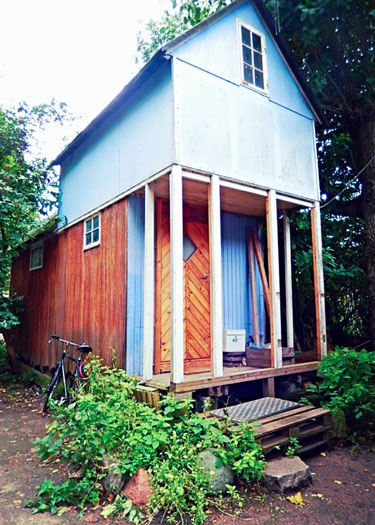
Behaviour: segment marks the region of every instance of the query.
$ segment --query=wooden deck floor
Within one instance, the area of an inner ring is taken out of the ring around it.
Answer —
[[[314,371],[318,369],[319,361],[289,365],[277,369],[273,368],[229,367],[224,367],[224,375],[221,377],[212,377],[211,372],[188,375],[184,375],[184,383],[175,384],[171,383],[170,373],[154,375],[152,379],[145,384],[165,391],[172,390],[178,393],[186,393],[205,388],[217,386],[221,386],[250,381],[282,376],[285,375],[302,373],[310,371]]]

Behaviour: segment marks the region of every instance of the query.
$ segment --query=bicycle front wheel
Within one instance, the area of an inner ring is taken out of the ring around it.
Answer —
[[[61,371],[61,366],[58,366],[51,380],[47,389],[45,402],[44,404],[43,411],[45,414],[48,410],[49,406],[49,400],[52,398],[55,391],[60,381],[62,376]]]

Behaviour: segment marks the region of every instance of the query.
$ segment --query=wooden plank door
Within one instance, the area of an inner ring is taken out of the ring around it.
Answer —
[[[209,245],[207,217],[207,211],[196,210],[184,207],[184,242],[185,316],[184,323],[185,337],[184,370],[185,374],[209,371],[211,367],[210,312]],[[170,370],[171,328],[170,271],[170,246],[169,213],[168,203],[158,199],[157,203],[156,232],[156,294],[155,313],[156,317],[155,326],[155,373],[166,372]]]

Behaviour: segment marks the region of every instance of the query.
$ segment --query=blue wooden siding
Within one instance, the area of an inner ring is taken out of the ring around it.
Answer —
[[[247,250],[247,240],[246,229],[250,227],[255,230],[257,221],[250,217],[241,216],[227,213],[223,213],[221,226],[222,230],[222,271],[223,293],[223,329],[246,329],[246,341],[253,333],[251,299]],[[259,320],[261,338],[261,342],[264,343],[265,331],[265,320],[264,297],[259,272],[255,262],[257,287]]]
[[[241,75],[240,48],[238,38],[237,19],[263,33],[265,37],[267,51],[266,55],[269,85],[269,100],[277,104],[281,105],[310,119],[314,118],[311,110],[273,40],[256,10],[248,1],[234,9],[216,22],[210,25],[192,38],[181,44],[172,51],[173,56],[204,71],[208,72],[245,90],[249,89],[241,85]],[[259,97],[265,96],[259,93]]]
[[[144,301],[143,297],[144,267],[144,198],[139,196],[129,196],[128,213],[128,250],[127,287],[127,311],[126,334],[126,370],[128,374],[135,375],[142,375],[143,371],[143,307]]]
[[[70,222],[111,199],[173,163],[174,157],[173,109],[173,96],[170,63],[166,62],[148,80],[145,84],[68,159],[63,162],[60,186],[60,198],[59,215],[66,218]]]

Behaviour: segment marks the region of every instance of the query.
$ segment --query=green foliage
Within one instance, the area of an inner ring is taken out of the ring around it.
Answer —
[[[210,447],[218,455],[218,464],[223,463],[231,465],[237,475],[245,480],[259,479],[263,473],[264,464],[261,448],[255,441],[251,426],[245,424],[241,432],[229,432],[226,423],[206,418],[194,413],[191,400],[180,401],[169,395],[162,400],[158,411],[144,404],[136,402],[133,396],[137,383],[122,370],[104,367],[94,357],[91,366],[90,380],[70,406],[56,406],[53,420],[44,438],[36,440],[39,458],[45,459],[53,457],[79,468],[83,480],[92,484],[89,501],[95,502],[98,495],[98,484],[102,484],[111,469],[125,480],[130,478],[140,468],[146,469],[151,475],[153,494],[149,509],[153,516],[162,511],[167,513],[172,520],[184,514],[189,514],[194,523],[202,523],[205,518],[205,509],[207,505],[208,481],[201,471],[198,455],[200,451]],[[57,507],[56,502],[48,500],[50,492],[43,492],[34,503],[35,508],[41,510]],[[79,497],[80,485],[71,483],[72,497],[80,506],[88,490],[82,492]],[[125,502],[118,498],[106,512],[113,512]],[[71,504],[71,497],[59,500],[59,504]],[[59,488],[55,487],[53,494],[60,498]]]
[[[100,515],[105,518],[116,515],[121,518],[129,522],[137,524],[142,522],[143,515],[136,506],[135,507],[131,500],[128,499],[123,494],[117,495],[113,503],[106,505]]]
[[[302,447],[297,437],[290,437],[289,439],[289,443],[285,451],[285,455],[288,456],[295,456]]]
[[[320,395],[322,404],[333,412],[338,414],[342,409],[346,416],[348,425],[358,431],[359,429],[368,430],[374,429],[375,423],[375,352],[369,352],[364,349],[357,351],[350,348],[338,348],[327,355],[320,364],[318,375],[321,379],[320,384],[311,386],[309,390]]]
[[[229,3],[225,0],[190,0],[186,1],[180,0],[171,0],[172,10],[166,10],[160,21],[151,20],[146,26],[146,36],[138,34],[138,45],[137,49],[144,63],[148,62],[152,56],[162,45],[167,43],[183,32],[191,28]]]
[[[10,268],[12,260],[16,257],[28,241],[44,229],[42,217],[50,211],[56,200],[57,183],[55,173],[47,168],[47,160],[36,155],[37,150],[35,136],[36,132],[52,122],[60,122],[66,117],[66,110],[65,105],[54,102],[31,107],[24,103],[19,105],[16,110],[5,110],[0,107],[0,331],[9,331],[19,323],[19,314],[21,310],[20,299],[9,293]]]

